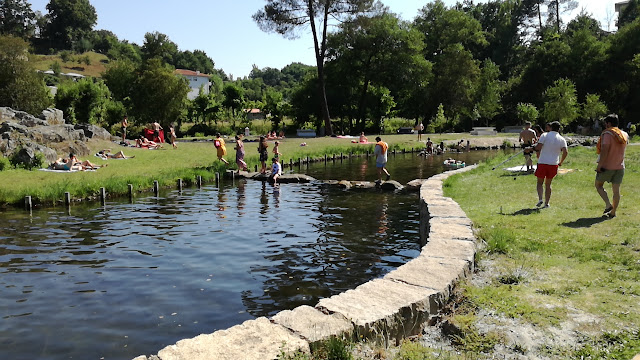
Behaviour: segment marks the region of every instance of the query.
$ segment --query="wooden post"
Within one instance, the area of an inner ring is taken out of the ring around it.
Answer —
[[[70,206],[71,200],[70,194],[69,192],[65,192],[64,197],[65,195],[65,200],[64,198],[65,204],[66,206]]]
[[[103,205],[104,206],[106,202],[106,189],[103,187],[100,188],[100,193],[101,205]]]
[[[336,154],[332,154],[332,160],[335,164],[336,158]]]
[[[154,193],[156,197],[159,195],[159,184],[157,180],[154,180],[154,186],[153,184]]]
[[[326,164],[327,160],[327,154],[325,154],[324,157],[324,161]]]
[[[25,196],[25,210],[31,211],[32,209],[32,197],[30,196]]]
[[[133,199],[133,186],[132,184],[128,184],[129,200]]]
[[[289,164],[291,169],[293,169],[293,163],[294,165],[293,158],[292,159],[291,157],[290,162]]]
[[[256,163],[255,168],[255,172],[258,172],[258,166]]]
[[[298,167],[300,168],[302,165],[302,159],[300,158],[298,158]]]
[[[197,184],[198,188],[201,188],[202,184],[202,178],[199,174],[197,177]]]
[[[183,191],[183,179],[179,178],[177,181],[178,185],[178,189],[180,193],[181,192]]]
[[[340,156],[340,160],[342,164],[343,161],[343,154],[341,151]]]
[[[216,186],[219,186],[220,182],[220,173],[218,172],[215,173],[215,178]]]

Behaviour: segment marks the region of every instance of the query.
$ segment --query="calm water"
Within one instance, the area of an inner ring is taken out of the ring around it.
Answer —
[[[95,204],[74,205],[69,212],[64,208],[37,210],[31,216],[24,211],[12,210],[0,213],[0,359],[129,359],[141,354],[152,354],[178,340],[228,327],[259,316],[266,316],[304,304],[314,305],[320,298],[330,296],[382,275],[419,255],[417,194],[413,193],[351,192],[325,188],[316,184],[284,184],[277,188],[254,181],[232,183],[229,179],[221,188],[209,187],[166,192],[157,197],[138,197],[132,204],[125,200],[108,202],[104,208]],[[315,164],[305,170],[314,177],[329,179],[375,179],[374,159],[359,158],[333,165]],[[425,159],[399,154],[389,159],[393,178],[403,182],[442,171],[442,158]],[[473,153],[460,156],[468,162],[475,162],[490,153]]]

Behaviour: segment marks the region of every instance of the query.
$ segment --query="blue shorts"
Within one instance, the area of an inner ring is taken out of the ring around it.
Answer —
[[[378,162],[376,162],[376,167],[378,168],[382,168],[386,167],[386,162],[382,163]]]

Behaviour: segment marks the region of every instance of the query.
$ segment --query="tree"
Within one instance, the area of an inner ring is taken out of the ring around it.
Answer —
[[[149,32],[144,35],[144,42],[142,48],[143,59],[148,60],[157,57],[161,59],[165,63],[173,65],[176,63],[174,61],[178,53],[178,45],[171,41],[167,35],[157,32],[149,33]]]
[[[36,26],[36,16],[32,9],[30,4],[25,0],[2,0],[0,3],[0,35],[11,35],[25,39],[31,38],[34,34]]]
[[[188,51],[180,52],[176,53],[175,58],[175,63],[174,64],[176,68],[187,69],[195,71],[199,71],[204,74],[213,74],[215,67],[215,65],[212,59],[207,56],[206,52],[199,50],[192,51],[194,52]]]
[[[49,89],[46,87],[44,82],[36,72],[29,61],[28,44],[22,39],[11,36],[0,36],[0,104],[32,114],[38,114],[51,104],[51,97]]]
[[[529,122],[534,123],[538,119],[539,113],[535,105],[526,103],[518,103],[516,108],[516,112],[518,119],[524,122]]]
[[[500,68],[488,58],[483,62],[483,66],[480,73],[478,88],[476,92],[476,108],[480,117],[487,119],[487,123],[495,117],[502,109],[501,99],[504,88],[504,82],[499,80],[500,74]]]
[[[400,21],[395,14],[384,13],[370,17],[361,16],[352,21],[342,25],[339,32],[331,35],[328,40],[328,57],[330,61],[327,66],[328,81],[334,90],[339,89],[339,97],[344,98],[341,115],[354,116],[358,119],[357,131],[365,131],[365,120],[373,118],[366,115],[372,111],[367,106],[374,103],[367,100],[371,94],[368,87],[384,87],[393,99],[400,93],[409,93],[418,84],[426,86],[430,73],[430,64],[422,57],[423,41],[422,34],[411,28],[409,23]]]
[[[548,122],[558,121],[563,125],[567,125],[569,124],[578,117],[578,106],[575,86],[571,80],[567,79],[559,79],[545,91],[544,96],[545,101],[542,116]]]
[[[556,29],[556,32],[559,33],[561,29],[561,23],[562,21],[560,15],[562,13],[569,12],[577,8],[578,4],[577,0],[548,0],[548,10],[550,15],[549,20],[553,19],[554,24]]]
[[[270,114],[274,129],[278,129],[281,121],[286,113],[287,108],[288,110],[288,105],[283,99],[282,93],[270,89],[265,92],[264,98],[264,105],[262,109],[265,114]]]
[[[582,107],[581,115],[586,119],[590,120],[591,124],[595,120],[600,118],[608,113],[608,109],[605,103],[600,100],[600,96],[596,94],[587,94],[584,103]]]
[[[236,111],[241,110],[244,100],[244,93],[243,89],[234,84],[231,83],[224,86],[223,91],[224,99],[222,103],[224,107],[232,112],[232,116],[235,117]]]
[[[70,49],[74,42],[78,40],[90,32],[97,21],[97,14],[95,8],[90,4],[89,0],[51,0],[46,7],[48,11],[48,17],[49,21],[46,28],[46,36],[53,47],[60,49]]]
[[[618,20],[616,24],[619,29],[631,23],[636,19],[640,18],[640,0],[628,0],[626,7],[620,11]]]
[[[132,94],[134,85],[138,75],[136,66],[131,62],[127,60],[122,60],[120,61],[115,61],[110,63],[106,70],[102,75],[103,79],[113,95],[114,99],[128,103],[130,102],[130,97]]]
[[[105,83],[101,80],[94,81],[90,78],[83,78],[76,82],[72,81],[65,82],[60,85],[55,96],[55,101],[56,107],[64,112],[66,119],[72,123],[86,123],[104,125],[107,123],[106,118],[106,113],[107,105],[110,101],[111,94]]]
[[[163,63],[159,58],[154,58],[143,64],[140,75],[135,81],[131,95],[132,103],[132,112],[140,121],[149,123],[157,120],[166,128],[173,122],[182,117],[187,105],[187,96],[189,88],[184,78],[178,77],[174,75],[174,69],[168,65]]]
[[[326,135],[333,135],[325,87],[324,65],[326,56],[326,45],[328,25],[330,18],[339,21],[345,20],[348,16],[366,12],[372,9],[374,0],[268,0],[264,8],[253,15],[254,20],[262,30],[268,32],[273,31],[285,36],[294,37],[297,28],[309,26],[312,31],[319,84],[321,107],[324,123],[324,131]]]

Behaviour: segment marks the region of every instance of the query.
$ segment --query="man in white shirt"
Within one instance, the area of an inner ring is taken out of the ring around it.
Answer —
[[[541,135],[535,147],[535,151],[540,151],[540,155],[535,175],[537,178],[537,191],[539,200],[536,206],[541,207],[548,208],[552,191],[551,187],[551,183],[558,171],[558,167],[562,165],[568,154],[567,145],[566,141],[559,133],[561,126],[559,122],[555,121],[550,124],[551,131]],[[543,202],[543,182],[544,184],[544,200]]]

